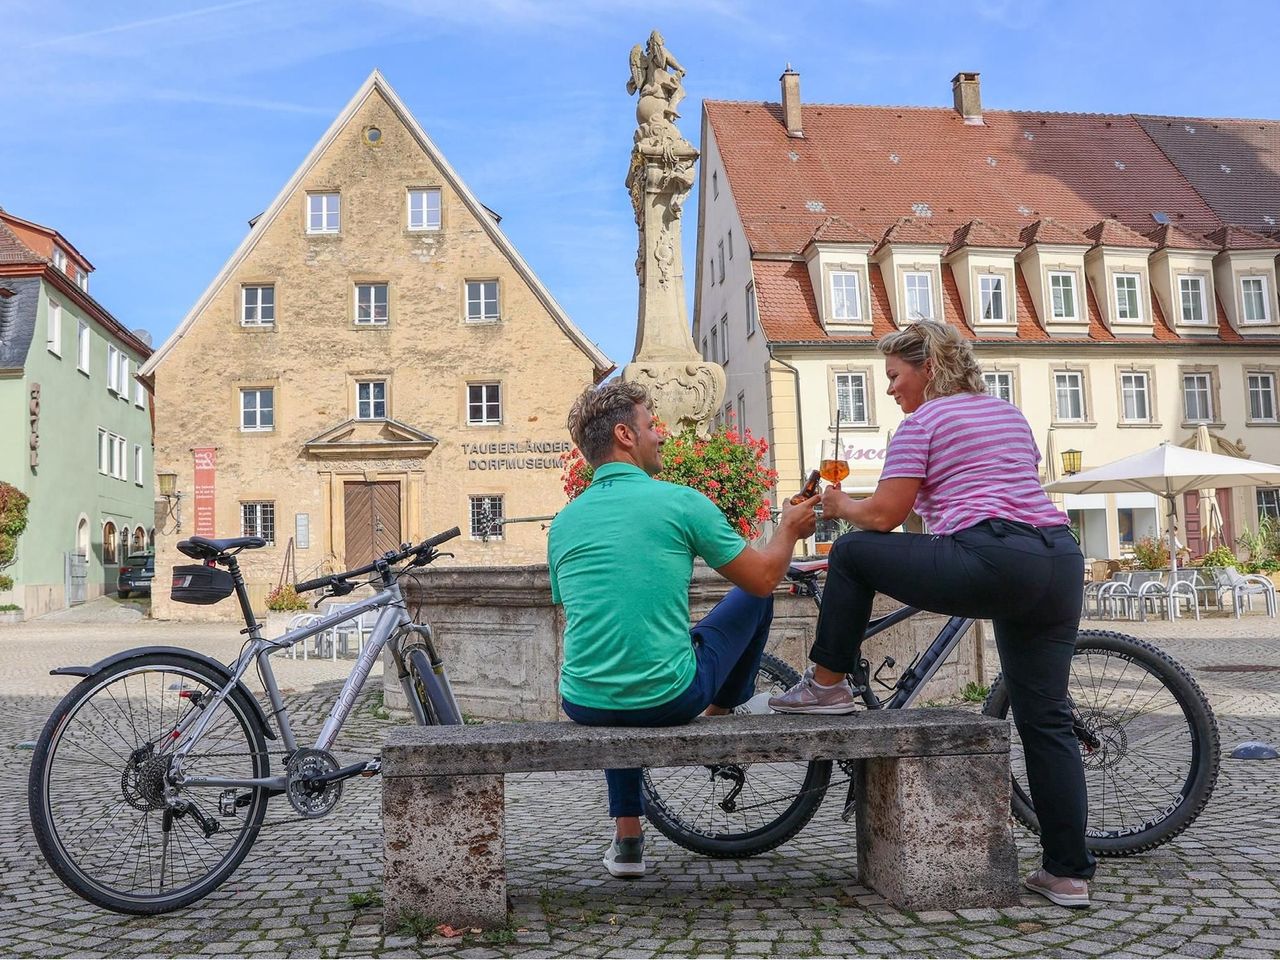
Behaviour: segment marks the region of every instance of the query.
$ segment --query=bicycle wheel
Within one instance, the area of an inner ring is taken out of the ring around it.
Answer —
[[[407,658],[415,692],[424,710],[427,725],[457,725],[463,723],[438,676],[432,668],[428,654],[424,649],[418,647],[409,649]]]
[[[229,876],[251,848],[264,817],[268,796],[265,788],[237,788],[234,812],[222,813],[219,801],[226,787],[189,787],[170,792],[171,731],[225,684],[225,678],[195,658],[141,654],[84,679],[63,698],[47,722],[35,748],[29,779],[29,812],[37,843],[53,871],[79,896],[101,907],[130,914],[156,914],[183,907],[204,897]],[[185,759],[185,775],[242,779],[268,777],[269,763],[264,732],[247,693],[236,689],[220,706],[204,736]]]
[[[822,801],[831,775],[831,761],[814,761],[658,768],[647,768],[642,779],[647,818],[663,835],[684,848],[715,858],[741,858],[757,855],[781,845],[800,831],[811,819]],[[781,692],[801,680],[792,668],[772,655],[764,654],[757,677],[756,692]]]
[[[1169,841],[1193,822],[1207,804],[1217,779],[1220,755],[1218,730],[1212,709],[1200,688],[1180,664],[1149,643],[1115,632],[1083,630],[1078,635],[1069,688],[1080,739],[1088,796],[1087,845],[1097,856],[1126,856],[1149,850]],[[1039,827],[1026,785],[1025,758],[1016,727],[1011,727],[1012,811],[1021,823],[1039,833]],[[1010,713],[1006,686],[997,677],[982,712],[1003,719]]]

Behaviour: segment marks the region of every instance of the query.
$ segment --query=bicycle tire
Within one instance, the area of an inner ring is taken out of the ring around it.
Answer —
[[[644,770],[643,783],[646,817],[663,835],[681,847],[713,858],[730,859],[754,856],[776,848],[794,837],[812,818],[822,802],[832,772],[830,760],[791,763],[681,767]],[[742,794],[757,794],[756,784],[768,778],[787,784],[781,790],[771,785],[777,799],[770,802],[751,804],[741,809],[744,829],[735,829],[731,823],[723,830],[699,822],[698,816],[725,802],[728,794],[716,801],[719,771],[735,767],[743,771]],[[795,670],[775,656],[764,654],[757,677],[756,691],[788,688],[801,680]],[[772,807],[786,803],[784,810],[772,819],[751,827],[746,809],[766,809],[764,816],[772,816]],[[707,794],[694,793],[699,780],[705,780]],[[748,791],[747,778],[754,776]]]
[[[170,815],[162,795],[167,782],[166,734],[188,710],[200,708],[191,693],[212,693],[225,685],[225,677],[198,659],[171,654],[143,654],[117,663],[80,681],[60,702],[47,721],[34,750],[29,776],[28,809],[37,844],[49,865],[68,888],[87,901],[116,912],[140,915],[160,914],[192,904],[211,893],[236,869],[254,844],[266,812],[268,790],[244,787],[245,804],[229,816],[218,811],[218,787],[179,789],[178,797],[193,804],[206,819],[235,827],[203,835],[196,814]],[[265,732],[247,692],[234,688],[184,765],[186,773],[242,779],[270,776]],[[134,860],[131,878],[111,859]],[[107,842],[96,863],[91,862],[93,847],[105,838]],[[160,846],[157,878],[152,832]],[[166,870],[172,871],[176,886],[165,888]],[[94,835],[86,847],[77,842],[87,833]],[[218,858],[207,870],[210,851]],[[177,883],[180,868],[188,875]]]
[[[463,719],[456,712],[431,666],[430,660],[425,650],[419,647],[410,649],[408,653],[409,668],[413,683],[413,688],[426,715],[427,725],[460,725]]]
[[[1219,733],[1211,706],[1197,683],[1177,661],[1151,644],[1128,635],[1107,631],[1080,630],[1072,667],[1071,693],[1077,715],[1101,743],[1101,749],[1090,750],[1082,743],[1090,809],[1086,840],[1089,849],[1098,856],[1127,856],[1148,851],[1170,841],[1194,822],[1210,799],[1218,776],[1220,757]],[[1015,727],[1011,727],[1011,764],[1014,768],[1012,813],[1028,830],[1040,832],[1021,765],[1021,744]],[[1009,715],[1009,700],[1002,676],[997,678],[983,707],[984,714],[1003,719]],[[1129,789],[1142,786],[1135,778],[1145,777],[1149,793],[1159,798],[1130,795]],[[1122,708],[1097,701],[1119,693],[1130,698]],[[1165,748],[1154,758],[1137,754],[1136,748],[1158,749]],[[1151,707],[1160,695],[1159,686],[1168,691],[1171,701]],[[1160,770],[1158,762],[1166,753],[1172,758],[1167,772]],[[1118,806],[1133,812],[1118,822],[1114,820]],[[1136,707],[1142,712],[1125,714],[1139,694],[1144,698]],[[1111,773],[1124,764],[1126,773]],[[1134,665],[1145,672],[1129,674]]]

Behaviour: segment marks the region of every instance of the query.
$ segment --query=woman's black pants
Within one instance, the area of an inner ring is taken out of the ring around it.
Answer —
[[[833,546],[811,660],[829,670],[855,672],[875,593],[882,593],[908,605],[951,616],[991,620],[1015,723],[1024,748],[1028,783],[1041,830],[1044,869],[1056,876],[1087,879],[1093,875],[1096,862],[1085,846],[1087,795],[1078,741],[1072,732],[1067,689],[1082,603],[1083,557],[1067,526],[1041,528],[994,518],[950,535],[856,532],[840,537]]]

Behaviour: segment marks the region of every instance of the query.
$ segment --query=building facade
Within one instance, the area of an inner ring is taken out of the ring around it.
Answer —
[[[481,205],[378,72],[373,73],[320,140],[180,325],[142,372],[154,381],[159,412],[155,454],[165,521],[159,528],[157,562],[161,580],[170,564],[182,561],[174,546],[187,535],[262,535],[271,545],[240,557],[256,598],[277,583],[364,564],[387,550],[458,524],[465,536],[448,547],[464,565],[545,561],[545,533],[537,522],[510,522],[553,514],[564,504],[560,456],[570,448],[564,419],[575,395],[612,369],[612,363],[576,328],[501,231],[496,214]],[[152,606],[157,617],[234,616],[228,604],[205,608],[175,606],[159,589]]]
[[[953,82],[954,109],[801,104],[798,74],[783,73],[781,103],[707,102],[704,106],[694,335],[706,357],[723,363],[729,384],[723,413],[770,440],[783,494],[797,488],[837,426],[853,473],[845,489],[871,492],[901,412],[890,399],[876,339],[917,317],[954,323],[974,346],[990,391],[1020,406],[1043,452],[1046,481],[1062,471],[1061,453],[1078,450],[1084,470],[1164,442],[1192,445],[1203,424],[1215,452],[1280,462],[1277,380],[1280,375],[1280,303],[1277,299],[1280,122],[982,111],[978,74],[959,74]],[[1133,494],[1063,497],[1089,557],[1122,557],[1141,539],[1164,530],[1163,509],[1153,495]],[[1272,487],[1217,491],[1228,544],[1264,512],[1280,513],[1280,491]],[[1195,555],[1204,551],[1197,492],[1180,502],[1180,538]]]
[[[0,211],[0,477],[29,496],[28,525],[18,541],[15,563],[0,573],[15,580],[12,590],[0,593],[0,602],[14,602],[29,619],[115,590],[119,565],[130,553],[147,551],[154,533],[151,398],[136,375],[150,354],[146,333],[130,332],[88,293],[92,264],[57,231]]]

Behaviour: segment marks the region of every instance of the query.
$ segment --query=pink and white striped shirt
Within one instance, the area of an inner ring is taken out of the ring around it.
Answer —
[[[1041,487],[1038,471],[1040,454],[1026,419],[1012,403],[984,394],[964,393],[928,400],[904,420],[890,442],[881,478],[922,478],[914,507],[935,534],[951,534],[987,519],[1002,518],[1043,527],[1069,524],[1069,518],[1054,506]]]

